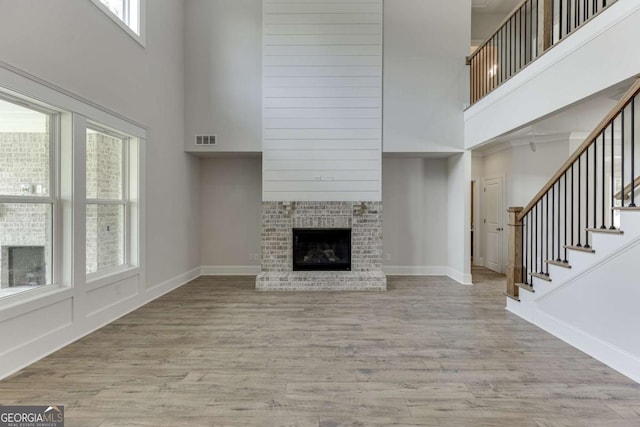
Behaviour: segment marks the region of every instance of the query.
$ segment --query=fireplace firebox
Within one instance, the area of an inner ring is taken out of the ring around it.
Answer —
[[[293,228],[293,271],[351,271],[351,229],[307,229]]]

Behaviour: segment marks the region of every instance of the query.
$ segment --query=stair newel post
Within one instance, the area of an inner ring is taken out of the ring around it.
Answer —
[[[538,0],[538,20],[539,24],[537,27],[538,32],[537,39],[538,47],[537,45],[538,55],[540,55],[550,48],[553,43],[553,23],[554,19],[553,14],[553,0]]]
[[[522,248],[523,238],[522,233],[523,223],[519,216],[524,207],[509,207],[508,212],[509,241],[508,242],[508,262],[506,274],[507,279],[506,294],[509,296],[517,299],[519,294],[519,289],[516,283],[523,282],[522,273],[523,275],[523,257]]]

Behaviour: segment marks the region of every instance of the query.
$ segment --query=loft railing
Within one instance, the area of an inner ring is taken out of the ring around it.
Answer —
[[[618,0],[523,0],[498,28],[468,59],[470,70],[470,101],[472,105],[502,84],[552,47]]]
[[[507,295],[517,299],[519,287],[532,287],[532,277],[549,280],[549,263],[568,267],[567,252],[571,250],[591,251],[590,232],[619,232],[619,223],[616,213],[622,209],[637,209],[636,187],[638,174],[640,130],[640,79],[638,79],[612,110],[525,208],[509,208],[509,264],[507,268]],[[620,192],[628,193],[628,197],[619,197]]]

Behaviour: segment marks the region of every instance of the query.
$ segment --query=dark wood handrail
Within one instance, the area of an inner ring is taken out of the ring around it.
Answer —
[[[468,62],[475,57],[481,50],[483,48],[498,34],[504,25],[508,23],[511,19],[518,11],[528,0],[522,0],[508,15],[498,26],[496,30],[489,36],[486,39],[468,58]],[[598,13],[588,18],[583,24],[589,21],[617,2],[617,0],[613,0],[607,3]]]
[[[617,193],[616,192],[615,199],[620,201],[623,197],[623,193],[624,195],[624,200],[625,200],[629,199],[632,191],[636,191],[640,185],[640,176],[635,179],[633,183],[628,184],[625,188]]]
[[[615,119],[620,113],[631,101],[634,97],[640,93],[640,78],[638,78],[610,112],[591,133],[580,146],[568,159],[563,165],[552,177],[547,183],[526,206],[518,216],[518,220],[522,220],[531,210],[547,193],[555,184],[571,167],[586,150],[592,145],[594,141]]]
[[[507,16],[498,26],[496,30],[488,37],[486,39],[468,58],[469,61],[475,57],[493,38],[495,36],[499,33],[503,26],[511,20],[511,19],[523,5],[527,3],[528,0],[521,0],[518,4]]]

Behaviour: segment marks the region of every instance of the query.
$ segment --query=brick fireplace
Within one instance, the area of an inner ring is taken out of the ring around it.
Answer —
[[[382,271],[382,202],[263,202],[262,208],[261,257],[261,271],[256,280],[256,289],[263,291],[386,291],[386,277]],[[351,230],[351,251],[350,255],[351,267],[350,271],[293,271],[293,229],[318,229]]]

